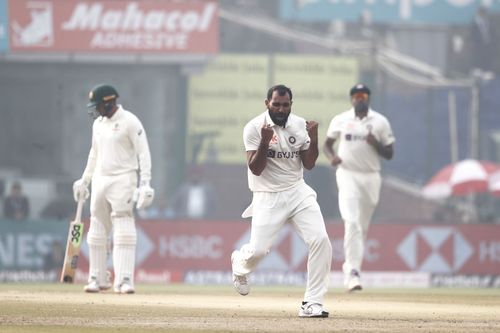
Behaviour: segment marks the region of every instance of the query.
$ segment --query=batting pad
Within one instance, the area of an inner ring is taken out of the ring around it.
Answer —
[[[107,254],[107,239],[105,229],[103,225],[96,218],[91,218],[91,222],[89,230],[87,237],[87,241],[89,248],[89,283],[92,276],[93,277],[97,277],[99,284],[103,286],[107,284],[106,268]]]
[[[115,279],[114,283],[115,287],[119,286],[125,278],[128,278],[133,288],[134,284],[135,256],[137,240],[137,236],[134,219],[130,217],[113,218],[114,232],[114,238],[113,259],[115,274]]]

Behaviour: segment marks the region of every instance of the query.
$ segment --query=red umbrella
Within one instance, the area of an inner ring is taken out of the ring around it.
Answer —
[[[423,196],[432,199],[437,199],[446,198],[452,196],[460,196],[475,193],[487,192],[490,188],[490,176],[497,171],[500,171],[500,166],[491,162],[467,159],[446,166],[437,173],[423,188]]]
[[[500,170],[495,172],[490,175],[489,184],[489,190],[492,194],[496,196],[500,196]]]

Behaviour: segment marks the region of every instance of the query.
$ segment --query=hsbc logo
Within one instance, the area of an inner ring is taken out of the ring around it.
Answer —
[[[434,273],[452,273],[457,272],[472,255],[474,251],[471,245],[462,235],[458,230],[452,227],[419,227],[412,230],[402,241],[397,248],[397,253],[410,269],[418,271],[422,271]]]
[[[139,226],[136,226],[137,238],[136,263],[137,268],[148,258],[155,248],[155,244]],[[87,241],[82,242],[81,251],[88,261],[89,255],[89,251]],[[112,267],[112,255],[109,255],[107,259],[107,267],[110,268]],[[107,246],[112,247],[111,242]],[[107,241],[109,242],[112,240],[110,239]]]

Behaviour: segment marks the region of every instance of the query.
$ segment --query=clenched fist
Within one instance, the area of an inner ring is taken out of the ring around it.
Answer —
[[[312,120],[310,121],[306,121],[306,129],[311,139],[316,138],[317,138],[318,134],[318,122]]]
[[[274,131],[271,125],[270,125],[265,122],[264,123],[261,129],[261,142],[264,143],[269,144],[272,139],[274,135]]]

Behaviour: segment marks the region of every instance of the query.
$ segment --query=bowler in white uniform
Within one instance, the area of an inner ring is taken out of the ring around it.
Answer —
[[[111,288],[106,269],[107,253],[107,240],[113,230],[114,292],[128,294],[135,292],[134,283],[135,260],[137,237],[133,209],[134,201],[138,209],[144,209],[152,203],[155,191],[150,187],[151,173],[151,158],[146,134],[142,124],[136,116],[116,103],[119,94],[113,86],[105,84],[93,88],[89,96],[90,102],[88,106],[95,118],[92,131],[92,143],[86,167],[81,178],[74,183],[73,190],[76,201],[88,198],[89,194],[88,185],[92,182],[92,192],[90,208],[91,212],[90,226],[87,236],[87,241],[89,248],[89,273],[88,284],[84,287],[84,291],[93,293]]]
[[[284,85],[276,85],[269,89],[265,103],[267,110],[246,124],[243,134],[244,144],[247,152],[248,178],[249,187],[253,194],[252,205],[243,213],[243,217],[252,216],[252,221],[250,241],[239,250],[234,251],[231,257],[234,287],[242,295],[247,295],[249,291],[247,276],[269,252],[279,231],[286,223],[290,223],[309,248],[307,286],[303,301],[299,311],[299,317],[328,317],[328,313],[323,308],[324,295],[327,291],[332,255],[332,249],[321,211],[316,199],[316,192],[303,181],[303,167],[309,170],[313,168],[318,156],[318,139],[317,135],[318,123],[314,121],[308,121],[291,113],[292,101],[292,91]]]
[[[382,157],[389,160],[393,157],[393,145],[395,141],[389,121],[382,115],[369,107],[370,89],[362,84],[357,84],[350,91],[351,102],[354,107],[338,115],[332,119],[326,134],[327,138],[324,144],[324,151],[332,166],[337,169],[336,176],[338,191],[339,208],[344,224],[344,250],[345,260],[343,266],[345,288],[349,292],[362,289],[360,278],[361,265],[363,260],[364,246],[371,218],[379,199],[381,184],[380,167]],[[334,150],[334,145],[338,141],[337,151]]]

